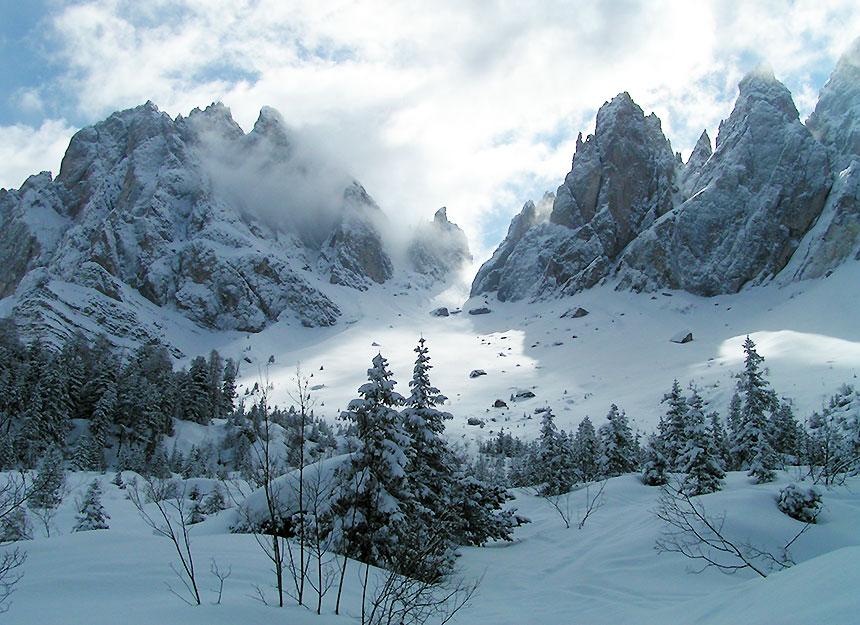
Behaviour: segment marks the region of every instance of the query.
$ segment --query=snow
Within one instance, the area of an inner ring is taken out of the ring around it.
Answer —
[[[676,378],[684,388],[692,381],[700,388],[707,412],[716,409],[724,416],[743,360],[742,344],[748,334],[764,357],[769,381],[779,396],[791,398],[800,420],[822,407],[841,384],[855,384],[860,365],[860,329],[855,312],[860,306],[860,293],[856,288],[859,264],[850,261],[827,278],[782,286],[774,284],[746,289],[739,294],[705,298],[678,291],[650,295],[614,291],[610,286],[599,286],[574,297],[542,302],[489,302],[493,312],[479,316],[460,314],[441,319],[427,314],[449,295],[425,298],[396,282],[356,296],[344,317],[355,322],[328,328],[302,329],[279,323],[256,335],[177,332],[169,337],[190,356],[218,349],[222,355],[241,362],[239,396],[265,377],[272,383],[271,401],[288,407],[297,363],[314,387],[315,414],[333,422],[365,381],[372,358],[379,352],[389,360],[398,391],[405,392],[414,362],[414,347],[422,335],[426,340],[432,367],[431,380],[449,399],[443,407],[455,417],[445,425],[450,438],[467,442],[474,437],[494,437],[501,427],[517,436],[535,437],[539,424],[532,411],[547,404],[555,410],[557,427],[571,432],[587,414],[598,428],[613,402],[626,411],[632,425],[647,433],[654,429],[663,410],[660,400]],[[496,399],[506,400],[522,388],[534,391],[536,398],[501,410],[490,408]],[[670,342],[680,328],[693,333],[694,341],[682,345]],[[591,313],[578,319],[560,318],[569,309],[581,306]],[[469,418],[483,418],[488,425],[479,431],[466,425]],[[464,310],[483,304],[485,298],[474,298],[463,305]],[[488,375],[469,379],[474,369],[483,369]],[[267,365],[270,354],[276,362]]]
[[[762,579],[747,571],[730,576],[711,569],[697,575],[686,572],[690,562],[678,554],[658,554],[652,547],[662,528],[652,513],[660,490],[642,485],[636,476],[609,479],[604,492],[604,505],[593,512],[582,529],[566,529],[559,516],[544,500],[519,490],[514,505],[533,522],[515,530],[515,542],[462,550],[460,563],[467,578],[483,577],[476,598],[452,623],[476,625],[580,622],[594,625],[628,623],[642,624],[799,623],[855,623],[860,601],[855,591],[860,578],[860,547],[856,530],[860,519],[860,478],[823,493],[826,514],[799,539],[791,551],[798,565]],[[251,535],[230,534],[221,519],[230,515],[230,510],[191,529],[192,546],[204,603],[199,607],[187,606],[165,588],[179,585],[168,564],[177,559],[168,540],[154,535],[107,476],[80,472],[69,479],[76,493],[83,492],[93,478],[102,477],[104,505],[110,517],[110,530],[70,533],[74,520],[73,495],[63,501],[51,539],[40,535],[22,545],[28,553],[24,576],[14,595],[10,611],[3,616],[7,623],[127,624],[176,623],[200,624],[285,622],[321,625],[356,622],[354,618],[332,615],[333,595],[326,598],[321,618],[288,602],[283,610],[256,602],[252,584],[260,584],[272,598],[270,565]],[[742,473],[729,473],[725,491],[696,498],[713,514],[726,513],[728,534],[771,549],[795,534],[803,525],[777,511],[776,494],[794,475],[790,471],[773,484],[756,486]],[[359,611],[358,566],[346,579],[344,613],[355,616]],[[232,566],[221,605],[215,605],[217,581],[208,569],[213,556],[222,570]],[[578,521],[586,493],[578,490],[571,495],[571,507]]]

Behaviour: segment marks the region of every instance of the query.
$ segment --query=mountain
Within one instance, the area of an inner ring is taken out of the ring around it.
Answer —
[[[354,290],[367,290],[392,280],[396,271],[382,234],[389,220],[359,183],[327,161],[291,132],[275,109],[263,108],[252,130],[246,135],[221,103],[173,119],[150,102],[78,131],[71,140],[55,180],[47,171],[31,177],[17,190],[0,190],[0,293],[5,308],[25,329],[66,334],[78,328],[88,333],[105,332],[119,340],[143,341],[162,336],[166,317],[206,329],[257,332],[276,320],[312,328],[336,324]],[[470,257],[464,234],[447,219],[444,209],[430,225],[417,227],[412,245],[424,249],[429,227],[445,230],[448,252],[432,257],[432,271],[419,262],[419,283],[428,286],[458,269]],[[399,271],[415,273],[415,264],[405,263]]]
[[[557,191],[547,218],[536,218],[535,206],[528,203],[513,221],[507,237],[480,270],[472,284],[472,296],[495,293],[499,300],[535,299],[556,294],[571,295],[607,280],[622,289],[644,292],[678,288],[704,297],[737,292],[746,286],[764,283],[778,275],[781,282],[820,277],[859,253],[860,230],[860,38],[840,59],[807,123],[802,123],[788,90],[765,64],[742,78],[732,115],[721,123],[714,150],[704,131],[686,164],[674,155],[655,114],[646,116],[626,92],[618,95],[598,110],[594,134],[578,138],[571,170]]]

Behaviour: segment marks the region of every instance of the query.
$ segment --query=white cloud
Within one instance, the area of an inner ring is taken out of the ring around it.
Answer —
[[[46,170],[57,173],[64,152],[75,129],[69,126],[65,120],[45,120],[39,128],[22,125],[0,127],[0,188],[17,189],[30,175]]]
[[[391,214],[430,217],[438,206],[448,205],[450,217],[466,229],[477,257],[490,253],[486,232],[502,235],[509,219],[525,201],[557,186],[568,169],[577,131],[591,132],[596,107],[625,89],[646,112],[656,111],[675,149],[687,155],[704,127],[714,140],[719,121],[729,114],[739,78],[761,60],[768,59],[778,75],[795,92],[802,115],[808,114],[821,80],[860,29],[860,14],[850,0],[811,4],[712,0],[698,3],[676,0],[523,3],[439,0],[433,4],[376,0],[311,3],[299,1],[158,0],[146,3],[93,0],[65,7],[52,22],[67,65],[66,92],[75,95],[79,112],[92,121],[149,99],[174,115],[222,99],[247,130],[263,104],[276,107],[290,124],[308,130]]]
[[[12,97],[13,102],[20,110],[26,114],[39,114],[44,112],[44,103],[39,93],[36,89],[28,88],[18,89]]]

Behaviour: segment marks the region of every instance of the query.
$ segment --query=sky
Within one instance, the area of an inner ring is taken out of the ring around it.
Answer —
[[[860,16],[855,0],[782,1],[704,0],[540,0],[437,0],[433,2],[374,0],[311,2],[287,0],[27,0],[0,0],[0,187],[18,188],[28,175],[47,169],[55,174],[72,133],[117,111],[151,101],[173,117],[220,100],[246,132],[251,129],[262,105],[278,109],[288,125],[316,141],[326,155],[360,181],[385,211],[396,218],[430,219],[438,207],[447,206],[449,218],[465,230],[477,261],[485,259],[505,235],[509,221],[527,201],[555,189],[569,170],[578,132],[593,133],[596,110],[624,90],[647,112],[656,112],[674,149],[686,158],[704,128],[714,141],[720,121],[730,114],[741,76],[766,61],[791,91],[804,120],[840,56],[860,33]]]

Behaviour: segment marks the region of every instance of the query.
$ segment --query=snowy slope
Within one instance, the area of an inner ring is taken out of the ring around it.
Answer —
[[[648,294],[620,293],[601,286],[568,299],[536,303],[488,301],[489,315],[469,315],[467,311],[485,303],[480,297],[465,303],[462,313],[439,319],[427,313],[445,300],[423,298],[392,286],[384,309],[375,294],[358,294],[345,323],[335,328],[297,331],[277,324],[258,335],[210,336],[177,336],[173,339],[188,354],[206,353],[213,348],[241,363],[240,380],[246,389],[268,375],[274,402],[287,406],[297,363],[310,379],[318,415],[334,420],[364,381],[372,357],[379,351],[388,359],[402,392],[410,379],[418,337],[425,336],[430,351],[433,381],[450,400],[445,406],[455,417],[446,427],[454,438],[491,437],[503,427],[517,435],[534,435],[540,419],[531,418],[536,408],[549,404],[556,414],[559,427],[570,430],[587,414],[598,425],[613,402],[619,405],[642,431],[652,431],[661,411],[660,400],[676,377],[683,386],[694,381],[711,407],[724,415],[742,360],[742,341],[749,334],[764,357],[769,379],[777,394],[792,399],[799,419],[822,406],[840,384],[855,383],[860,366],[860,326],[855,319],[860,297],[857,286],[860,265],[852,260],[825,279],[747,289],[738,294],[704,298],[677,291]],[[516,402],[510,399],[520,389],[531,389],[537,397]],[[670,341],[677,333],[692,332],[694,341],[681,345]],[[564,313],[580,306],[591,313],[581,318],[561,318]],[[470,416],[486,420],[484,428],[466,425]],[[509,409],[490,408],[497,398],[508,403]],[[486,376],[469,378],[472,369],[485,369]]]
[[[544,501],[519,491],[514,505],[533,522],[516,530],[515,542],[464,550],[460,562],[467,578],[483,577],[477,597],[453,622],[476,625],[583,623],[591,624],[690,623],[853,623],[860,603],[855,591],[859,576],[857,527],[860,522],[859,481],[823,494],[826,510],[819,523],[802,536],[791,551],[797,566],[761,579],[743,571],[731,577],[711,569],[697,575],[687,573],[688,561],[676,554],[658,554],[652,547],[662,528],[651,513],[659,490],[641,485],[633,475],[609,480],[604,495],[604,503],[581,529],[565,529],[559,517]],[[271,598],[269,564],[251,536],[228,534],[217,518],[192,529],[192,546],[205,605],[190,608],[168,592],[165,585],[178,583],[168,567],[175,558],[168,540],[151,535],[121,491],[104,479],[104,503],[111,517],[109,530],[69,533],[73,521],[72,496],[63,504],[51,538],[38,537],[23,544],[29,555],[9,612],[3,616],[7,623],[128,624],[174,623],[203,624],[284,622],[321,625],[356,622],[351,618],[333,616],[333,596],[327,597],[321,618],[306,609],[266,607],[252,598],[254,583],[263,586]],[[777,511],[775,497],[786,476],[773,485],[753,486],[743,474],[729,474],[725,491],[699,498],[710,514],[725,512],[727,533],[771,550],[792,536],[801,525]],[[348,575],[344,597],[345,614],[356,616],[359,609],[358,575]],[[232,566],[221,605],[215,605],[217,581],[207,570],[212,556],[223,570]],[[70,480],[81,493],[95,474],[74,474]],[[580,511],[584,493],[575,491],[570,502],[576,516]]]

